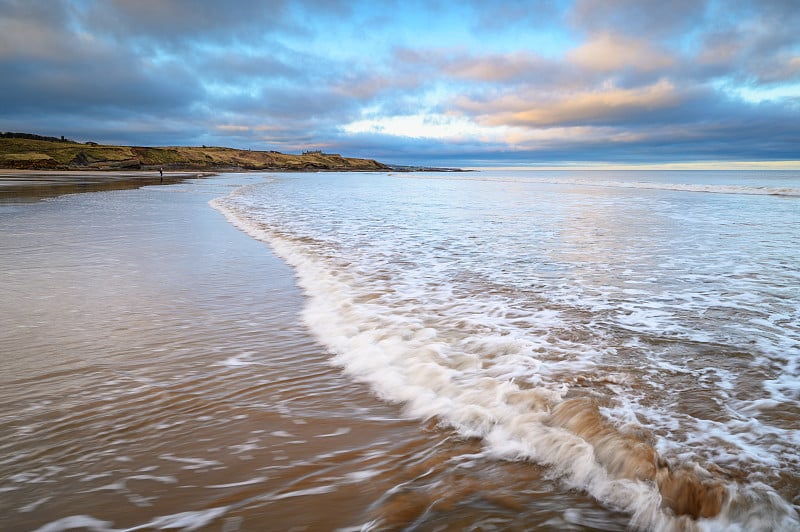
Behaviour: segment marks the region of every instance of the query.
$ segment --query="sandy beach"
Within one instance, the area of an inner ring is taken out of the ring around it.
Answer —
[[[57,171],[0,169],[0,202],[17,201],[34,201],[40,198],[75,193],[130,189],[150,185],[178,183],[186,179],[214,175],[206,172],[165,172],[162,177],[158,171]]]

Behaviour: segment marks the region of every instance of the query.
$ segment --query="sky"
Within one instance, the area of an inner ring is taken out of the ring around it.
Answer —
[[[464,0],[454,1],[308,0],[0,0],[0,130],[62,136],[80,141],[141,145],[212,145],[296,153],[309,148],[398,164],[466,166],[702,164],[741,165],[755,160],[777,165],[800,159],[800,0]]]

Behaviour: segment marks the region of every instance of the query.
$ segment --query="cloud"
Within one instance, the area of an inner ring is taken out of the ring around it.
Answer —
[[[657,71],[661,72],[674,66],[677,62],[672,55],[642,40],[619,36],[606,33],[601,33],[577,48],[570,51],[567,56],[570,61],[579,67],[602,72],[610,72],[623,71],[629,69],[646,72]]]
[[[366,102],[372,102],[379,99],[384,100],[390,98],[402,98],[403,94],[421,92],[428,85],[432,78],[427,75],[425,71],[417,67],[403,68],[402,63],[395,63],[395,68],[390,70],[376,67],[356,69],[349,65],[342,67],[330,82],[331,87],[337,92],[343,95]]]
[[[0,0],[0,74],[5,82],[0,85],[0,124],[4,129],[29,130],[36,125],[36,131],[85,131],[94,140],[101,131],[116,139],[143,137],[145,143],[152,143],[169,131],[174,137],[166,143],[201,141],[211,134],[238,134],[243,142],[245,129],[234,131],[216,126],[242,122],[249,132],[262,137],[268,135],[263,128],[271,126],[276,142],[303,141],[328,122],[334,122],[352,110],[352,97],[337,93],[328,80],[336,80],[339,64],[271,42],[269,48],[223,46],[230,36],[290,24],[276,19],[276,12],[288,20],[287,10],[282,2],[241,2],[223,6],[217,2],[94,2],[82,3]],[[327,13],[337,5],[321,2],[320,9]],[[273,126],[280,121],[287,124],[279,129]],[[260,26],[267,18],[272,25]]]
[[[741,0],[734,2],[716,2],[709,0],[681,0],[673,2],[653,0],[577,0],[568,17],[576,31],[586,33],[587,39],[570,57],[588,69],[594,64],[610,71],[617,70],[625,64],[634,65],[640,72],[650,64],[649,70],[663,72],[677,69],[676,76],[688,76],[695,81],[722,76],[744,82],[770,83],[783,81],[793,76],[792,59],[798,52],[798,37],[794,28],[800,26],[800,13],[795,0]]]
[[[547,71],[555,73],[552,63],[538,55],[524,51],[505,54],[488,54],[475,57],[464,56],[456,57],[442,62],[442,68],[444,72],[455,77],[471,80],[490,82],[500,82],[528,80]]]
[[[576,0],[569,18],[576,27],[591,34],[601,33],[620,33],[631,36],[660,39],[676,35],[681,35],[695,28],[705,15],[707,0]]]
[[[509,27],[521,27],[526,29],[541,28],[546,28],[561,18],[561,9],[556,2],[545,0],[505,0],[501,2],[497,2],[482,0],[466,0],[464,3],[472,8],[475,14],[474,30],[478,32],[508,32]]]
[[[202,96],[202,89],[190,72],[177,61],[168,61],[157,63],[130,50],[74,29],[75,12],[65,4],[33,1],[25,2],[6,1],[0,16],[0,75],[4,81],[0,86],[0,97],[4,102],[0,116],[13,116],[31,112],[64,113],[86,116],[97,114],[116,119],[125,114],[153,114],[186,110],[192,100]]]
[[[709,77],[713,76],[734,79],[741,83],[773,83],[790,79],[796,75],[792,67],[792,59],[798,55],[798,37],[793,28],[800,26],[800,13],[795,2],[785,2],[774,0],[759,2],[711,3],[706,12],[707,23],[697,28],[693,42],[692,55],[694,74]]]
[[[306,79],[310,76],[303,66],[303,59],[288,52],[278,52],[273,48],[268,52],[258,51],[254,52],[244,51],[234,51],[226,49],[210,52],[190,58],[191,66],[195,71],[202,73],[205,80],[227,85],[249,84],[260,81],[269,82],[279,82],[289,79]]]
[[[57,2],[52,4],[34,1],[14,0],[0,0],[0,60],[14,60],[24,58],[32,60],[62,58],[67,57],[70,50],[75,48],[74,41],[69,33],[63,30],[63,23],[71,19],[71,13],[67,6]]]
[[[560,93],[533,93],[523,96],[512,94],[490,101],[478,101],[461,98],[456,103],[457,109],[476,117],[479,122],[489,125],[509,124],[536,127],[617,123],[623,121],[642,120],[642,116],[653,111],[674,107],[680,102],[681,96],[672,83],[665,79],[648,86],[630,89],[610,86],[598,89]]]
[[[121,114],[158,114],[164,112],[174,113],[188,110],[193,100],[202,96],[203,92],[195,77],[179,64],[170,63],[157,65],[137,57],[97,48],[74,59],[33,61],[23,58],[0,61],[0,71],[4,80],[0,87],[0,98],[4,103],[0,116],[34,112],[61,113],[73,113],[77,115],[105,115],[112,119]]]
[[[229,42],[257,38],[261,35],[282,29],[297,31],[303,29],[294,25],[290,13],[290,2],[283,0],[242,0],[231,2],[220,2],[213,0],[139,0],[132,2],[125,0],[104,0],[92,3],[83,14],[83,25],[95,32],[122,40],[132,39],[157,44],[162,47],[169,47],[188,42]]]

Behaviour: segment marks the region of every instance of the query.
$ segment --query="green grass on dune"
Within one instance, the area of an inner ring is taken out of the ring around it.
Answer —
[[[314,153],[299,155],[285,154],[272,151],[256,151],[219,147],[141,147],[106,145],[91,143],[84,144],[70,141],[45,140],[22,138],[0,138],[0,168],[33,169],[103,169],[164,167],[170,169],[221,169],[226,168],[292,170],[380,170],[388,168],[374,160],[346,158],[336,154]]]

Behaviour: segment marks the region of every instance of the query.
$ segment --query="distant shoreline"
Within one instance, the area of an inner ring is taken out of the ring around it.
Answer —
[[[186,146],[158,147],[107,145],[91,142],[78,142],[64,138],[47,137],[26,133],[7,133],[0,133],[0,203],[35,201],[42,198],[75,193],[134,188],[151,185],[172,184],[191,178],[204,177],[221,173],[252,172],[449,172],[464,171],[459,169],[389,165],[370,159],[351,158],[318,150],[307,150],[298,155],[267,151],[208,146],[196,147]]]
[[[137,169],[121,169],[113,170],[97,168],[67,169],[20,169],[0,167],[0,203],[30,202],[49,197],[53,197],[67,194],[139,188],[145,186],[176,184],[188,179],[208,177],[222,173],[264,172],[287,173],[309,171],[338,171],[336,170],[302,170],[278,169],[250,170],[236,167],[211,170],[200,170],[184,169],[180,170],[164,169],[162,176],[159,168]],[[472,170],[426,167],[396,166],[386,165],[386,169],[374,170],[384,172],[466,172]],[[348,170],[354,172],[365,170]]]
[[[187,179],[208,177],[216,174],[212,172],[165,172],[162,177],[158,171],[97,171],[75,170],[34,170],[0,169],[0,203],[30,202],[45,198],[67,194],[113,190],[131,189],[154,185],[163,185],[179,183]]]

